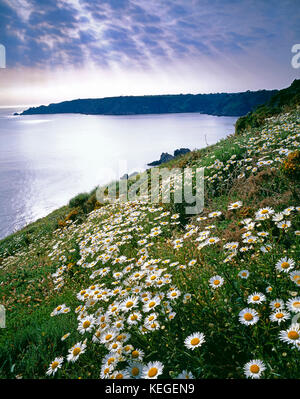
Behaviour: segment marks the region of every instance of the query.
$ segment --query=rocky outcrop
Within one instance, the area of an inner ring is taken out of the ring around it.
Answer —
[[[150,163],[146,164],[149,166],[157,166],[167,162],[177,157],[185,154],[189,152],[190,152],[190,150],[186,148],[180,148],[182,149],[177,149],[174,151],[174,155],[172,155],[168,153],[162,153],[159,160],[158,161],[154,161]]]

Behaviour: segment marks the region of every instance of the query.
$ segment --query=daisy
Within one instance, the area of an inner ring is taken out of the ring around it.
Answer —
[[[182,293],[178,290],[175,289],[173,290],[167,294],[167,298],[171,299],[172,300],[177,299],[181,294]]]
[[[280,331],[279,335],[279,339],[284,342],[286,342],[290,344],[295,344],[299,342],[300,340],[300,325],[298,324],[293,324],[286,330],[284,330]]]
[[[293,268],[295,264],[294,260],[286,257],[283,257],[277,262],[275,266],[277,270],[287,273]]]
[[[137,306],[138,298],[138,297],[133,296],[129,296],[123,303],[122,301],[121,307],[123,311],[127,312],[131,310],[133,308]]]
[[[140,362],[131,361],[126,369],[126,370],[131,378],[141,378],[141,376],[143,368],[143,364]]]
[[[63,357],[56,357],[53,362],[51,362],[48,369],[46,373],[46,375],[54,375],[57,371],[58,369],[62,367],[63,359]]]
[[[266,368],[263,362],[258,359],[255,359],[245,364],[244,368],[244,372],[246,376],[246,377],[256,379],[260,378],[261,374],[266,370]]]
[[[138,349],[134,349],[131,353],[131,355],[132,359],[142,361],[144,356],[144,352],[142,350]]]
[[[190,335],[185,339],[184,344],[187,348],[193,350],[196,348],[200,347],[205,341],[205,337],[203,333],[202,333],[197,332]]]
[[[107,366],[109,365],[105,365],[103,366],[102,367],[100,373],[100,378],[102,379],[106,379],[110,378],[112,372],[113,372],[114,367],[113,365]]]
[[[286,230],[291,226],[291,222],[289,221],[282,221],[276,224],[278,228],[285,230]]]
[[[193,379],[195,378],[192,373],[186,370],[184,370],[176,377],[174,378],[177,379]]]
[[[236,201],[238,202],[235,202],[231,204],[228,206],[228,210],[232,210],[240,208],[242,206],[242,202],[240,201]]]
[[[100,338],[100,342],[104,344],[108,344],[114,340],[116,336],[117,332],[117,330],[113,329],[106,329],[106,330],[102,332]]]
[[[95,320],[93,316],[86,316],[81,320],[79,325],[78,328],[77,328],[80,334],[84,334],[85,332],[89,332],[93,329],[95,322]]]
[[[266,293],[271,293],[273,290],[274,289],[270,286],[269,285],[266,289]]]
[[[222,286],[224,282],[224,280],[221,276],[217,275],[210,278],[209,282],[211,287],[215,289],[216,288]]]
[[[255,292],[255,293],[251,294],[253,295],[248,296],[247,301],[248,304],[253,303],[257,303],[259,304],[266,300],[266,298],[264,294]]]
[[[161,300],[159,296],[156,296],[154,297],[146,303],[143,307],[144,312],[148,312],[153,309],[160,304]]]
[[[285,321],[290,318],[290,314],[287,312],[283,310],[277,310],[276,312],[270,315],[270,319],[272,322],[276,322],[280,324],[283,321]]]
[[[284,307],[284,301],[280,299],[277,299],[275,300],[269,303],[271,304],[269,305],[271,309],[276,310],[285,308]]]
[[[286,304],[287,307],[291,312],[298,313],[300,312],[300,296],[297,297],[293,299],[288,300]]]
[[[113,379],[129,379],[130,377],[130,376],[127,370],[126,369],[124,370],[118,370],[114,371],[111,377]]]
[[[209,213],[208,217],[211,218],[217,217],[221,215],[223,213],[219,211],[217,211]]]
[[[162,363],[158,361],[154,362],[150,362],[142,368],[142,378],[149,379],[157,379],[158,376],[161,375],[164,367]]]
[[[248,270],[243,270],[239,272],[238,275],[240,277],[243,279],[247,279],[248,278],[250,273],[249,272]]]
[[[258,210],[255,215],[256,220],[264,220],[269,218],[274,212],[273,208],[267,207]]]
[[[63,341],[67,339],[70,335],[70,333],[66,333],[65,335],[61,337],[61,341]]]
[[[244,308],[239,314],[239,322],[245,325],[251,325],[256,324],[259,319],[258,313],[253,309],[249,308]]]
[[[67,361],[70,362],[74,362],[78,359],[81,354],[85,352],[86,346],[86,339],[83,343],[81,342],[76,343],[73,347],[69,349],[69,353],[67,357]]]
[[[134,312],[130,314],[127,319],[127,323],[130,325],[134,325],[138,324],[138,323],[141,319],[142,316],[140,312]]]

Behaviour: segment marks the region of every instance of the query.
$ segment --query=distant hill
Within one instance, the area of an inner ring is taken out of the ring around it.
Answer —
[[[271,117],[277,115],[282,112],[288,111],[294,108],[298,105],[300,105],[300,79],[294,81],[288,88],[280,90],[273,96],[264,104],[257,107],[257,109],[238,119],[235,126],[236,130],[236,134],[238,134],[245,130],[253,128],[257,128],[263,124],[266,118]]]
[[[273,95],[277,93],[277,90],[261,90],[259,91],[249,91],[237,93],[192,94],[140,96],[131,96],[111,97],[96,99],[80,99],[53,104],[46,106],[32,107],[25,111],[20,115],[43,114],[70,113],[112,115],[158,114],[169,113],[196,112],[213,115],[224,116],[239,116],[244,115],[258,106],[270,100]]]

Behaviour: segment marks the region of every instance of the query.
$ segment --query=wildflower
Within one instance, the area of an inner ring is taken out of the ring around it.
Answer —
[[[143,364],[140,362],[130,361],[128,366],[126,369],[126,370],[131,378],[141,378],[141,376],[143,368]]]
[[[51,362],[48,369],[46,373],[46,375],[54,375],[57,371],[58,369],[62,367],[63,359],[63,357],[56,357],[53,362]]]
[[[270,315],[270,319],[272,322],[276,322],[280,324],[283,321],[285,321],[290,318],[290,314],[287,312],[283,310],[277,310],[276,312]]]
[[[282,221],[278,223],[277,222],[277,227],[281,229],[286,230],[291,226],[291,222],[289,221]]]
[[[85,332],[89,332],[93,329],[95,322],[95,320],[93,316],[87,316],[82,319],[78,327],[78,330],[80,334],[84,334]]]
[[[205,337],[203,333],[202,333],[197,332],[190,335],[185,339],[184,343],[187,348],[193,350],[201,346],[205,341]]]
[[[239,314],[239,322],[245,325],[251,325],[256,324],[259,319],[258,313],[253,309],[249,308],[244,308]]]
[[[264,220],[269,218],[274,212],[273,208],[267,207],[258,210],[255,215],[256,220]]]
[[[245,364],[244,368],[244,372],[246,376],[246,377],[256,379],[260,378],[262,373],[266,370],[266,368],[263,362],[258,359],[255,359]]]
[[[184,370],[176,377],[174,378],[177,379],[193,379],[195,378],[192,373],[186,370]]]
[[[70,335],[70,333],[66,333],[65,335],[61,337],[61,341],[63,341],[67,339]]]
[[[221,215],[223,213],[219,211],[217,211],[209,213],[208,217],[211,218],[217,217]]]
[[[70,362],[74,362],[78,359],[81,354],[85,352],[86,346],[85,340],[83,343],[81,342],[76,343],[73,347],[69,349],[69,353],[67,357],[67,361]]]
[[[242,206],[242,202],[240,201],[236,201],[238,202],[235,202],[231,204],[228,206],[228,210],[231,210],[240,208]]]
[[[158,361],[154,362],[150,362],[142,368],[142,378],[149,379],[157,379],[158,376],[161,375],[164,367],[162,363]]]
[[[298,324],[292,324],[288,329],[280,331],[279,335],[279,339],[284,342],[286,342],[289,344],[294,344],[300,341],[300,325]]]
[[[293,299],[288,300],[286,304],[287,307],[291,312],[298,313],[300,312],[300,296],[297,297]]]
[[[271,304],[269,305],[271,309],[276,310],[285,308],[284,307],[284,301],[280,299],[277,299],[275,300],[269,303]]]
[[[142,361],[144,356],[144,352],[142,350],[138,349],[134,349],[131,353],[131,355],[132,359],[137,360],[138,360]]]
[[[247,301],[248,304],[253,303],[257,303],[259,304],[266,300],[265,294],[264,296],[262,293],[258,293],[256,292],[252,294],[253,295],[248,296]]]
[[[293,268],[295,263],[294,260],[289,258],[289,259],[286,257],[282,257],[276,264],[276,269],[280,271],[280,272],[282,271],[286,273],[287,273]]]
[[[243,270],[238,273],[239,277],[241,277],[243,279],[247,279],[249,276],[249,271],[247,270]]]
[[[216,288],[222,286],[224,282],[224,280],[221,276],[217,275],[215,276],[213,276],[209,281],[210,285],[212,288]]]

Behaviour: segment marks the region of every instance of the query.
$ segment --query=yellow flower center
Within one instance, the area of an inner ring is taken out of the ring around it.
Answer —
[[[90,326],[91,322],[87,320],[83,323],[83,328],[86,329]]]
[[[132,357],[135,358],[137,358],[139,356],[139,352],[135,350],[132,352]]]
[[[282,313],[278,313],[274,316],[278,319],[280,319],[284,317],[284,314]]]
[[[126,303],[126,307],[129,308],[133,306],[133,302],[131,301],[130,301]]]
[[[136,315],[132,315],[131,318],[132,321],[137,320],[138,316]]]
[[[263,214],[267,214],[269,212],[267,211],[269,210],[265,209],[260,212]]]
[[[191,345],[195,346],[199,344],[200,343],[200,339],[196,337],[197,338],[194,338],[190,341]]]
[[[136,376],[139,375],[139,369],[137,367],[133,367],[135,368],[132,368],[131,372],[132,376]]]
[[[256,374],[258,373],[260,369],[258,365],[254,364],[255,365],[251,365],[250,370],[252,373]]]
[[[118,379],[123,379],[124,377],[122,373],[118,373],[120,374],[117,374],[115,378]]]
[[[153,301],[152,300],[149,304],[149,308],[150,308],[154,307],[156,303]]]
[[[77,347],[73,349],[73,356],[77,356],[81,351],[82,350],[78,347]]]
[[[219,285],[220,284],[220,280],[216,279],[217,280],[214,280],[213,284],[215,285]]]
[[[255,297],[254,295],[252,299],[254,300],[252,301],[257,301],[261,298],[257,295]]]
[[[247,321],[251,321],[253,319],[253,315],[250,313],[245,313],[244,315],[244,319]]]
[[[59,362],[55,361],[51,364],[51,367],[53,370],[56,369],[59,364]]]
[[[296,331],[290,331],[288,334],[288,338],[292,340],[296,340],[299,339],[299,333]]]
[[[107,341],[111,339],[112,337],[112,335],[111,334],[107,334],[105,337],[105,341],[106,339]]]
[[[280,307],[280,303],[275,303],[274,306],[275,308],[279,308]]]
[[[60,311],[62,308],[63,307],[59,306],[55,309],[58,311]]]
[[[150,321],[154,320],[154,316],[150,316],[148,320]]]
[[[297,301],[293,303],[293,307],[296,308],[300,308],[300,302],[298,301]]]
[[[157,375],[158,371],[159,370],[155,367],[153,367],[149,369],[148,373],[148,377],[152,378]]]
[[[282,268],[285,269],[286,269],[290,266],[288,262],[283,262],[281,265]]]

